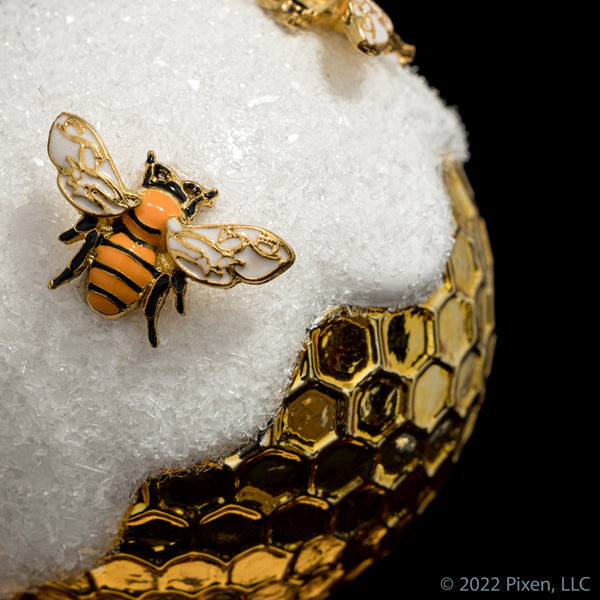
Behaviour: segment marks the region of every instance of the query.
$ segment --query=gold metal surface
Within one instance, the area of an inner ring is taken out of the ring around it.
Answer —
[[[472,430],[483,398],[494,346],[493,277],[490,244],[460,163],[448,162],[443,174],[454,208],[457,240],[444,283],[423,306],[391,311],[370,308],[333,310],[309,333],[293,379],[274,422],[257,443],[223,459],[149,479],[140,492],[114,552],[77,580],[47,583],[36,595],[39,600],[190,599],[310,600],[324,597],[337,586],[348,582],[394,548],[406,524],[423,511],[441,487],[447,467],[454,463]]]
[[[286,26],[293,28],[303,28],[315,25],[325,25],[345,34],[353,46],[364,54],[373,55],[394,53],[402,66],[412,62],[415,55],[415,46],[404,43],[396,32],[389,16],[372,0],[258,0],[259,4],[264,8],[274,12],[277,19]]]

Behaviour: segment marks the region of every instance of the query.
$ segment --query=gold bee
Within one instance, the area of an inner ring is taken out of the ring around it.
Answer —
[[[218,193],[192,181],[181,180],[171,168],[156,161],[154,152],[148,152],[144,178],[139,190],[131,191],[125,187],[103,142],[90,124],[75,115],[62,113],[51,126],[47,151],[58,172],[57,184],[64,196],[82,215],[76,225],[59,236],[59,240],[67,244],[83,240],[83,244],[67,267],[48,284],[52,290],[86,272],[85,294],[89,307],[105,318],[116,318],[141,305],[148,322],[148,338],[153,347],[159,345],[156,324],[159,313],[170,290],[174,290],[176,311],[184,315],[184,297],[188,278],[210,286],[228,288],[240,283],[263,284],[281,274],[293,264],[295,255],[291,247],[276,235],[260,227],[243,225],[192,225],[199,208],[212,206]]]
[[[402,41],[400,37],[395,31],[391,19],[373,0],[257,0],[263,8],[275,11],[277,19],[289,27],[305,27],[315,24],[327,25],[338,31],[344,32],[355,48],[368,55],[377,55],[383,53],[395,53],[402,66],[413,61],[415,54],[415,47]]]

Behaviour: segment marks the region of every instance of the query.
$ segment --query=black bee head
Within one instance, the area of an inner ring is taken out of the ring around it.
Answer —
[[[215,189],[210,190],[193,181],[182,181],[171,168],[156,161],[155,153],[149,150],[146,161],[146,170],[143,182],[143,187],[155,187],[163,189],[171,193],[181,204],[183,213],[190,221],[194,218],[199,208],[203,206],[213,206],[215,198],[219,192]]]
[[[156,158],[153,151],[149,151],[146,160],[146,169],[143,182],[144,187],[157,187],[165,190],[171,193],[183,206],[187,201],[187,197],[183,189],[182,183],[173,170],[169,167],[160,163],[156,162]]]

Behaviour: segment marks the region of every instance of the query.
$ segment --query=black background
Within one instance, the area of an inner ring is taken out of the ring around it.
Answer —
[[[566,100],[573,95],[574,68],[582,61],[576,42],[584,32],[571,30],[567,23],[568,9],[551,24],[543,12],[526,14],[522,7],[505,4],[477,3],[475,11],[460,3],[417,3],[418,7],[384,0],[378,3],[390,14],[401,38],[417,47],[414,66],[449,105],[457,107],[469,135],[471,157],[466,167],[480,211],[486,220],[495,259],[497,346],[485,402],[473,434],[441,493],[410,529],[405,539],[389,557],[380,561],[349,586],[333,595],[331,600],[351,600],[364,597],[413,598],[441,594],[440,579],[451,576],[459,588],[461,577],[499,577],[502,590],[507,577],[552,580],[557,589],[554,598],[570,594],[560,593],[561,578],[591,576],[596,537],[594,463],[597,452],[593,442],[598,391],[593,385],[592,356],[582,341],[596,329],[594,297],[579,281],[577,265],[591,256],[583,251],[582,223],[592,217],[595,203],[578,186],[586,173],[580,162],[587,151],[567,135],[582,107]]]

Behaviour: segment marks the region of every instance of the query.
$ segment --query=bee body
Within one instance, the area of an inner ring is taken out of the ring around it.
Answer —
[[[86,298],[90,308],[103,317],[116,318],[140,305],[148,321],[148,338],[153,347],[159,345],[155,322],[169,292],[174,290],[176,311],[184,315],[184,297],[188,278],[213,287],[229,288],[241,282],[252,284],[266,283],[289,268],[296,259],[293,250],[278,236],[260,227],[241,225],[192,225],[199,208],[212,206],[218,190],[210,190],[195,182],[182,180],[167,166],[157,162],[152,150],[147,155],[144,179],[140,191],[132,191],[125,187],[103,142],[90,124],[75,115],[62,112],[52,125],[48,145],[49,156],[58,170],[57,184],[64,196],[82,215],[77,224],[59,236],[60,241],[67,244],[84,240],[82,246],[64,270],[48,283],[51,290],[86,273]]]
[[[166,192],[158,189],[144,188],[142,192],[142,203],[119,218],[113,226],[114,232],[110,237],[103,236],[96,249],[96,253],[91,262],[86,287],[86,296],[88,303],[93,310],[104,317],[113,318],[119,317],[138,305],[144,294],[162,272],[169,271],[169,261],[160,255],[165,251],[166,226],[169,218],[180,215],[180,205]]]

